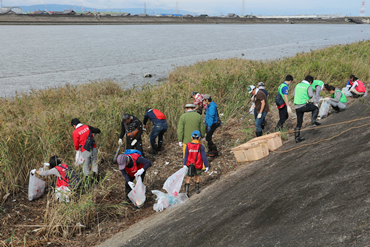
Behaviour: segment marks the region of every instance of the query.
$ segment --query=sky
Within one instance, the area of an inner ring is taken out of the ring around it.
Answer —
[[[51,4],[72,5],[88,7],[101,9],[106,8],[144,8],[144,2],[148,10],[152,8],[171,9],[176,9],[176,2],[178,2],[179,9],[199,14],[204,13],[211,15],[218,15],[221,13],[225,15],[229,13],[235,13],[239,15],[242,13],[243,0],[62,0],[2,0],[4,6],[27,6],[39,4]],[[244,0],[244,13],[256,15],[286,15],[309,14],[333,14],[359,16],[362,4],[362,0]],[[370,1],[368,0],[368,13],[365,9],[365,15],[370,17]]]

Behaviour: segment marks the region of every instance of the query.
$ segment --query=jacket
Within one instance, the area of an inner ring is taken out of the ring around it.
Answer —
[[[204,137],[205,133],[205,125],[204,127],[202,116],[196,112],[192,110],[181,115],[178,124],[177,132],[178,140],[179,142],[188,143],[192,141],[191,135],[194,130],[199,130],[201,134],[201,137]]]
[[[215,102],[214,104],[213,100],[210,104],[207,105],[207,111],[205,119],[205,124],[206,122],[207,126],[212,126],[212,125],[217,123],[218,121],[219,115],[218,117],[217,106]]]
[[[75,148],[76,152],[77,151],[81,148],[81,150],[82,152],[86,150],[84,147],[87,139],[89,137],[90,131],[92,135],[93,134],[97,134],[100,133],[100,129],[92,127],[93,126],[83,125],[78,126],[73,132],[72,136]],[[94,143],[93,148],[96,148],[96,144],[95,145]]]
[[[153,109],[145,114],[144,117],[143,123],[145,126],[149,118],[153,123],[153,124],[164,123],[166,123],[166,116],[160,111],[156,109]]]
[[[125,134],[128,133],[129,133],[137,129],[138,129],[139,132],[137,133],[142,133],[142,122],[136,117],[131,115],[129,116],[133,118],[132,119],[129,124],[125,124],[127,123],[124,121],[121,122],[121,129],[120,138],[122,139]]]

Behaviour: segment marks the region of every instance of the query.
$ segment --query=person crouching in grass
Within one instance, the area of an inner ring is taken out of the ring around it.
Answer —
[[[208,172],[209,168],[204,147],[200,142],[201,133],[197,130],[192,132],[192,141],[189,143],[187,143],[183,165],[188,167],[188,172],[185,184],[185,193],[189,198],[189,190],[190,182],[191,178],[195,176],[195,180],[196,192],[198,195],[200,192],[199,184],[200,182],[200,177],[202,173],[203,163],[205,167],[205,172]]]

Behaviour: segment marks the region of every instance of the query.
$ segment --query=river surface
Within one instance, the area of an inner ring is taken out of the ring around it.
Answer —
[[[345,24],[341,25],[311,24],[282,25],[278,24],[258,24],[256,25],[112,25],[102,26],[98,25],[84,26],[69,25],[65,26],[0,26],[0,84],[1,88],[0,97],[14,96],[16,92],[28,92],[32,89],[60,86],[67,84],[79,84],[98,80],[111,79],[118,82],[124,87],[129,87],[146,83],[156,83],[167,76],[169,72],[177,66],[187,65],[210,59],[235,57],[258,60],[274,59],[293,56],[299,52],[308,51],[337,44],[345,44],[357,41],[370,39],[370,25],[355,25]],[[144,73],[154,74],[153,78],[143,78]]]

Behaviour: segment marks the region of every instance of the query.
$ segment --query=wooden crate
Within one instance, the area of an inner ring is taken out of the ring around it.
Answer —
[[[234,148],[232,150],[234,154],[237,161],[240,162],[253,161],[261,159],[266,156],[269,155],[268,145],[266,140],[261,140],[251,143],[245,143]]]
[[[248,143],[252,143],[257,142],[262,140],[266,140],[267,141],[268,149],[271,151],[273,151],[277,149],[282,146],[281,134],[280,132],[276,132],[274,133],[257,137],[247,142]]]

